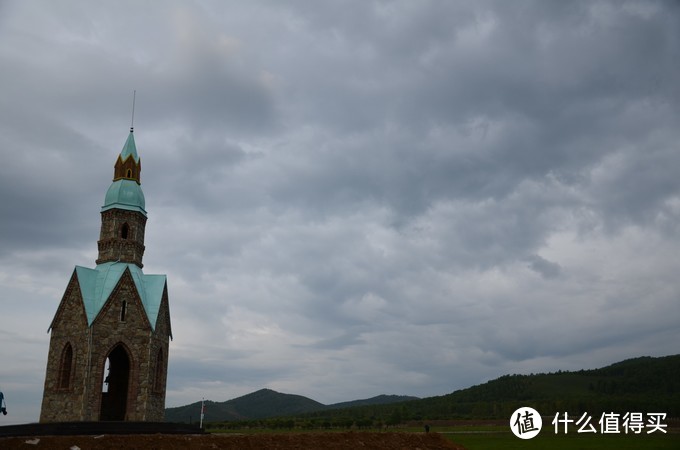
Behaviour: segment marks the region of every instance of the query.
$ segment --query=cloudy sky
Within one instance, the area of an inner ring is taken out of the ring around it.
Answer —
[[[174,338],[170,348],[167,406],[179,406],[205,398],[221,402],[265,387],[330,403],[387,394],[438,396],[506,374],[596,368],[630,357],[677,354],[680,327],[680,7],[671,1],[310,1],[178,1],[150,2],[0,1],[0,388],[5,394],[11,415],[0,417],[0,425],[38,420],[49,340],[47,330],[75,265],[95,267],[102,203],[130,125],[132,93],[136,88],[135,139],[143,162],[142,181],[149,218],[146,230],[145,273],[167,273]]]

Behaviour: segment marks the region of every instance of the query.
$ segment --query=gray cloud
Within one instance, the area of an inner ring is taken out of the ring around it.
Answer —
[[[553,278],[559,276],[561,269],[560,265],[556,263],[547,260],[538,255],[530,255],[527,259],[528,263],[528,267],[535,271],[545,278]]]
[[[223,401],[263,387],[301,394],[329,403],[382,394],[439,395],[504,374],[598,367],[630,356],[674,354],[678,337],[678,271],[680,196],[677,174],[680,57],[678,6],[672,2],[445,2],[241,3],[231,2],[95,5],[77,3],[1,3],[0,26],[0,272],[4,329],[0,336],[0,386],[13,403],[24,404],[13,422],[37,420],[48,338],[45,333],[74,265],[94,265],[99,228],[99,210],[130,123],[132,89],[136,89],[135,133],[149,215],[146,236],[145,272],[167,273],[175,341],[171,344],[168,404],[175,407],[204,397]]]

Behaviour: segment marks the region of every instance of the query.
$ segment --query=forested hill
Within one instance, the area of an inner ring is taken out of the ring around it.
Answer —
[[[224,402],[205,401],[206,420],[215,421],[230,421],[263,418],[279,415],[295,415],[324,408],[324,405],[311,399],[297,395],[279,393],[269,389],[262,389],[255,392]],[[192,404],[179,407],[166,409],[164,419],[168,422],[199,422],[201,407],[201,401]]]
[[[547,415],[559,412],[568,412],[572,414],[612,412],[666,412],[669,416],[680,417],[680,355],[661,357],[643,357],[627,360],[599,369],[524,375],[506,375],[494,380],[449,394],[390,405],[385,405],[330,411],[320,411],[305,416],[333,420],[344,417],[369,417],[387,423],[398,423],[411,420],[425,420],[467,418],[506,418],[519,406],[530,406]]]
[[[503,417],[514,410],[514,406],[535,404],[537,410],[599,413],[606,411],[652,411],[665,412],[677,416],[680,412],[680,355],[655,358],[644,357],[627,360],[599,369],[531,375],[507,375],[486,383],[443,396],[421,400],[428,410],[434,411],[441,407],[461,413],[475,416],[496,415],[504,404]]]
[[[559,371],[554,373],[530,375],[506,375],[490,382],[455,392],[446,396],[463,402],[486,400],[491,401],[557,398],[566,396],[619,395],[632,395],[641,394],[659,396],[675,393],[680,387],[680,355],[658,358],[644,357],[627,360],[599,369],[565,372]]]
[[[216,422],[227,421],[237,421],[266,418],[270,417],[298,415],[314,411],[343,408],[359,405],[387,404],[416,399],[416,397],[389,395],[381,395],[373,398],[329,405],[325,405],[316,401],[303,396],[276,392],[270,389],[262,389],[255,392],[230,400],[223,402],[205,401],[206,421]],[[179,407],[166,409],[165,416],[166,422],[199,422],[201,402],[196,402],[192,404]]]

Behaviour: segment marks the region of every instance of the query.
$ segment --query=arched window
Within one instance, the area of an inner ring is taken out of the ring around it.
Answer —
[[[131,169],[127,169],[126,176],[126,178],[132,178],[132,171]]]
[[[154,384],[154,391],[158,393],[163,393],[163,386],[164,376],[163,378],[164,370],[164,360],[163,353],[162,349],[159,349],[156,359],[155,371]]]
[[[121,228],[121,238],[124,239],[128,239],[130,228],[129,230],[129,225],[126,223],[124,223]]]
[[[59,375],[58,388],[66,390],[70,388],[72,375],[73,357],[73,352],[71,344],[67,343],[62,352],[60,364]]]

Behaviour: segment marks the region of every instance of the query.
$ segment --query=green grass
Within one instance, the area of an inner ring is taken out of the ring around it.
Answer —
[[[453,442],[462,445],[468,450],[542,450],[546,449],[557,450],[673,450],[680,449],[680,434],[676,433],[664,434],[660,433],[644,434],[592,434],[580,433],[556,434],[550,429],[545,429],[535,438],[528,440],[520,439],[510,432],[506,426],[490,425],[471,425],[469,426],[443,427],[433,427],[433,432],[437,432]],[[328,433],[349,431],[345,429],[322,430],[282,429],[239,429],[237,430],[208,430],[215,433],[262,434]],[[419,427],[403,427],[391,429],[383,432],[411,432],[422,433],[423,429]],[[362,431],[377,432],[376,428]]]
[[[671,449],[680,450],[680,430],[675,423],[668,425],[667,433],[656,432],[649,434],[627,434],[577,433],[575,429],[566,434],[562,433],[556,434],[552,426],[545,426],[539,435],[529,440],[523,440],[516,437],[509,429],[508,425],[492,424],[481,424],[472,422],[472,425],[460,424],[453,426],[436,426],[431,428],[432,432],[437,432],[453,442],[462,445],[468,450],[524,450],[539,449],[562,450],[598,450],[602,449],[623,450]],[[419,432],[423,429],[414,427],[404,427],[402,431]]]
[[[545,433],[546,430],[531,440],[523,440],[516,437],[511,432],[497,433],[442,433],[445,437],[455,443],[462,445],[468,450],[524,450],[539,449],[562,450],[599,450],[603,449],[622,450],[677,450],[680,446],[680,435],[655,433],[649,435],[601,434],[579,434],[575,433],[563,434]]]

